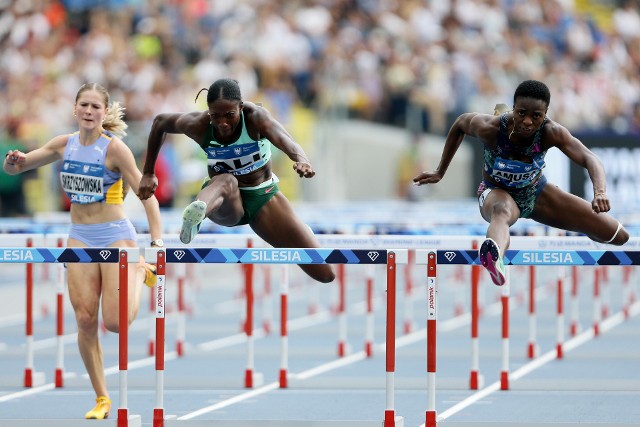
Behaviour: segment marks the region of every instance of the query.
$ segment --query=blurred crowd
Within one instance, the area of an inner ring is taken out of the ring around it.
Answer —
[[[139,142],[144,144],[150,120],[159,112],[184,111],[205,107],[194,102],[196,93],[220,77],[234,77],[240,82],[244,99],[263,101],[284,124],[293,106],[304,106],[320,114],[339,111],[345,116],[406,127],[409,117],[418,117],[418,130],[443,134],[452,118],[465,111],[492,112],[495,103],[512,104],[513,90],[520,81],[531,78],[546,81],[552,92],[550,115],[573,131],[590,132],[640,133],[640,0],[601,1],[557,0],[267,0],[0,0],[0,129],[15,128],[20,140],[38,144],[73,127],[72,104],[76,91],[85,81],[101,82],[126,108],[127,122],[143,123]]]
[[[70,110],[69,101],[84,81],[102,82],[127,108],[127,120],[149,120],[157,112],[193,109],[195,93],[223,75],[238,78],[247,100],[260,95],[283,116],[294,102],[318,109],[344,108],[351,116],[404,126],[408,104],[424,111],[424,130],[444,132],[449,117],[463,111],[490,111],[496,102],[511,104],[512,89],[525,78],[542,79],[551,86],[553,117],[573,130],[637,131],[637,111],[640,107],[640,0],[610,1],[597,17],[578,8],[574,0],[289,0],[237,0],[230,2],[195,0],[0,0],[0,90],[5,101],[0,107],[0,119],[35,122],[54,133],[69,120],[57,111]]]

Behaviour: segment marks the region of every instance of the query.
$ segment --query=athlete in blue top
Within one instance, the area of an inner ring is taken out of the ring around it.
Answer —
[[[122,120],[123,108],[116,102],[110,104],[106,88],[94,83],[82,85],[77,94],[73,112],[80,130],[74,133],[56,136],[41,147],[27,153],[10,149],[4,160],[3,169],[10,174],[22,173],[59,160],[63,161],[60,176],[62,187],[71,200],[71,225],[67,247],[138,247],[136,231],[125,214],[123,206],[125,181],[136,191],[141,175],[130,148],[119,138],[125,135],[126,123]],[[105,379],[103,353],[98,337],[99,308],[101,303],[104,326],[116,334],[119,330],[119,273],[117,264],[92,264],[68,263],[67,268],[69,296],[74,309],[78,328],[78,347],[96,395],[96,406],[84,416],[89,419],[103,419],[108,417],[111,405]],[[155,267],[145,263],[142,257],[136,268],[129,268],[129,322],[133,321],[139,309],[142,283],[152,287],[156,282]],[[161,246],[161,219],[157,200],[153,197],[143,201],[153,242]]]
[[[155,117],[148,139],[147,154],[139,187],[138,195],[143,201],[155,193],[158,182],[153,170],[166,134],[184,134],[196,142],[207,155],[208,176],[196,198],[184,211],[180,239],[184,244],[192,241],[205,217],[220,225],[231,227],[236,225],[247,224],[265,241],[274,247],[315,248],[320,246],[312,231],[295,214],[287,198],[280,192],[277,184],[278,180],[271,170],[271,149],[272,145],[284,152],[293,162],[293,168],[300,177],[313,178],[315,172],[303,149],[284,128],[265,108],[242,100],[240,89],[237,81],[230,79],[219,79],[207,89],[208,111],[160,114]],[[307,274],[316,280],[325,283],[333,281],[335,276],[330,265],[300,265]]]
[[[435,171],[422,173],[414,178],[415,185],[434,184],[441,180],[465,135],[476,137],[484,143],[483,179],[478,189],[478,198],[481,215],[489,224],[485,240],[479,250],[480,260],[490,273],[495,285],[503,285],[505,281],[504,268],[502,257],[509,246],[510,238],[509,227],[521,217],[530,218],[540,223],[560,229],[582,233],[594,241],[616,245],[622,245],[628,241],[629,235],[619,222],[606,213],[612,208],[607,197],[605,171],[599,159],[564,127],[545,116],[550,102],[550,91],[544,83],[532,79],[521,83],[515,91],[513,110],[501,113],[497,105],[495,115],[472,113],[462,114],[456,119],[448,133],[440,163]],[[548,183],[543,173],[545,153],[552,147],[556,147],[574,162],[587,170],[593,184],[594,197],[591,203]]]

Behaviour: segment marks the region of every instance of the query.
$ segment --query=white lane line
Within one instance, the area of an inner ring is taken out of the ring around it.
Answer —
[[[0,402],[4,402],[30,395],[36,394],[55,389],[55,383],[48,383],[41,386],[31,388],[23,390],[19,392],[8,394],[4,396],[0,396]],[[66,379],[73,378],[78,375],[74,372],[63,374],[63,378]]]
[[[363,350],[358,352],[341,358],[318,366],[303,372],[297,374],[293,374],[292,377],[298,379],[307,379],[326,372],[363,360],[366,358],[366,354]]]
[[[441,421],[457,413],[496,391],[500,389],[500,382],[498,381],[491,384],[443,412],[437,416],[437,421]],[[523,377],[538,368],[557,358],[557,351],[554,349],[537,358],[533,361],[523,366],[514,372],[509,374],[509,378],[514,381]],[[568,352],[593,339],[595,337],[592,327],[577,336],[563,343],[563,351]],[[614,328],[625,321],[624,313],[620,312],[601,322],[601,332],[603,333]],[[629,307],[629,317],[633,317],[640,312],[640,300]],[[423,423],[420,427],[424,427]]]
[[[274,382],[254,390],[240,394],[231,398],[200,409],[177,418],[179,420],[187,420],[243,401],[255,396],[269,392],[279,388],[279,382]],[[365,351],[361,351],[339,359],[329,362],[296,374],[289,374],[292,379],[297,379],[304,380],[335,369],[366,359],[367,357]],[[440,322],[439,327],[440,331],[449,331],[463,326],[471,322],[469,313]],[[418,341],[426,339],[426,328],[421,329],[401,337],[396,340],[396,348],[400,348]],[[374,346],[383,351],[386,347],[386,343],[379,343]],[[497,302],[490,305],[489,308],[495,305],[500,306],[501,302]],[[306,316],[302,318],[311,318],[315,316]],[[496,310],[487,310],[487,312],[492,311]]]
[[[210,341],[198,344],[196,347],[198,350],[205,351],[209,351],[216,350],[247,342],[247,337],[246,333],[239,333],[224,337]],[[266,336],[266,335],[263,329],[255,329],[251,332],[254,339],[260,339]]]
[[[177,420],[187,420],[231,405],[268,392],[276,389],[280,386],[278,382],[273,382],[263,386],[254,390],[235,396],[232,398],[225,400],[213,405],[198,410],[177,418]]]
[[[155,364],[155,356],[149,357],[132,361],[129,361],[127,365],[128,369],[126,370],[131,370],[153,365]],[[115,365],[105,369],[105,376],[114,375],[120,372],[119,365]],[[170,352],[166,352],[164,356],[164,361],[177,359],[178,355],[176,351],[172,351]],[[81,376],[87,380],[90,376],[86,373]]]
[[[296,318],[287,321],[287,329],[290,331],[300,330],[305,328],[318,325],[329,322],[334,319],[329,310],[324,310],[317,313]],[[239,333],[230,336],[200,343],[196,345],[197,350],[207,351],[216,350],[233,345],[245,343],[247,340],[245,333]],[[350,313],[357,314],[363,314],[366,307],[366,303],[358,302],[350,305],[349,308]],[[267,335],[262,328],[253,329],[253,339],[264,339]],[[378,300],[377,298],[374,302]]]
[[[341,359],[311,369],[298,374],[292,374],[292,377],[304,379],[365,359],[365,352],[361,351]],[[313,315],[304,316],[289,321],[292,325],[292,329],[299,329],[328,321],[331,317],[328,312],[321,312]],[[246,334],[237,334],[232,336],[204,343],[198,345],[198,349],[218,349],[241,343],[246,341]],[[202,413],[210,412],[241,401],[256,395],[252,393],[262,390],[259,394],[273,390],[271,383],[260,388],[238,396],[239,400],[233,398],[208,407],[214,409],[209,409]],[[470,322],[470,315],[468,313],[440,322],[439,328],[442,332],[462,327]],[[42,386],[0,397],[0,402],[14,399],[24,396],[48,391],[55,388],[54,382]],[[396,341],[396,349],[426,338],[426,329],[422,329],[400,337]],[[128,362],[128,370],[149,366],[155,363],[155,357],[149,357]],[[487,306],[487,314],[499,313],[497,308],[501,306],[500,301]],[[105,376],[114,375],[120,372],[118,364],[105,369]],[[165,360],[177,359],[177,352],[165,352]],[[253,334],[261,338],[265,333],[261,330],[255,330]],[[385,343],[380,343],[373,347],[383,350],[387,347]],[[357,310],[362,309],[363,303],[355,303],[349,307],[358,306]],[[76,377],[75,373],[65,373],[63,377]],[[88,379],[88,374],[84,373],[81,378]],[[192,413],[178,419],[187,419]],[[205,408],[195,412],[198,416]],[[151,320],[150,317],[138,320]],[[518,304],[511,304],[512,309]],[[250,394],[249,396],[242,398],[246,394]],[[280,383],[275,383],[277,388]]]

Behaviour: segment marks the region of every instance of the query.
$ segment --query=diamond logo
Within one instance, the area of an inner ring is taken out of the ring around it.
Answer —
[[[105,260],[107,260],[111,254],[111,251],[107,250],[103,250],[99,252],[99,255]]]
[[[455,258],[456,254],[455,252],[445,252],[444,255],[446,259],[450,262]]]
[[[379,256],[379,252],[375,251],[371,251],[367,253],[367,256],[373,261],[375,261]]]
[[[184,256],[186,254],[185,251],[181,250],[177,250],[175,251],[174,252],[174,256],[179,260],[181,260]]]

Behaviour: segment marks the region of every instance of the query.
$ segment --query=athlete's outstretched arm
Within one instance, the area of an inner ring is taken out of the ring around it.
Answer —
[[[497,131],[496,123],[499,123],[499,119],[492,115],[473,113],[464,113],[457,118],[451,127],[448,133],[439,165],[435,171],[425,171],[413,178],[414,184],[419,186],[425,184],[434,184],[440,181],[444,176],[450,164],[465,136],[468,135],[479,138],[483,140],[489,140]]]
[[[253,124],[255,125],[260,134],[265,136],[273,145],[282,151],[294,162],[293,168],[300,177],[309,178],[314,176],[315,172],[303,148],[296,142],[283,125],[273,118],[269,111],[261,107],[257,106],[251,115]]]
[[[129,147],[123,141],[118,138],[114,138],[109,146],[108,155],[114,165],[122,174],[124,180],[130,184],[132,190],[138,194],[138,186],[142,176],[134,157]],[[153,196],[151,196],[146,200],[142,200],[148,221],[151,240],[156,240],[162,238],[162,232],[161,219],[158,200]]]
[[[41,147],[27,153],[17,150],[9,150],[4,158],[3,168],[6,173],[10,175],[14,175],[35,169],[61,159],[63,157],[64,149],[70,135],[58,135]]]
[[[189,135],[189,129],[198,116],[202,115],[201,111],[192,113],[167,113],[159,114],[154,118],[148,138],[147,148],[145,160],[142,170],[142,176],[138,188],[137,195],[141,200],[145,200],[152,196],[157,188],[158,184],[157,178],[155,175],[155,165],[161,148],[168,133],[175,134],[185,134]]]
[[[603,212],[607,212],[611,209],[611,205],[606,193],[606,176],[604,167],[600,159],[579,140],[572,135],[566,128],[554,122],[547,124],[546,135],[551,144],[558,148],[570,159],[578,165],[586,169],[592,182],[594,195],[592,202],[592,207],[595,213]]]

